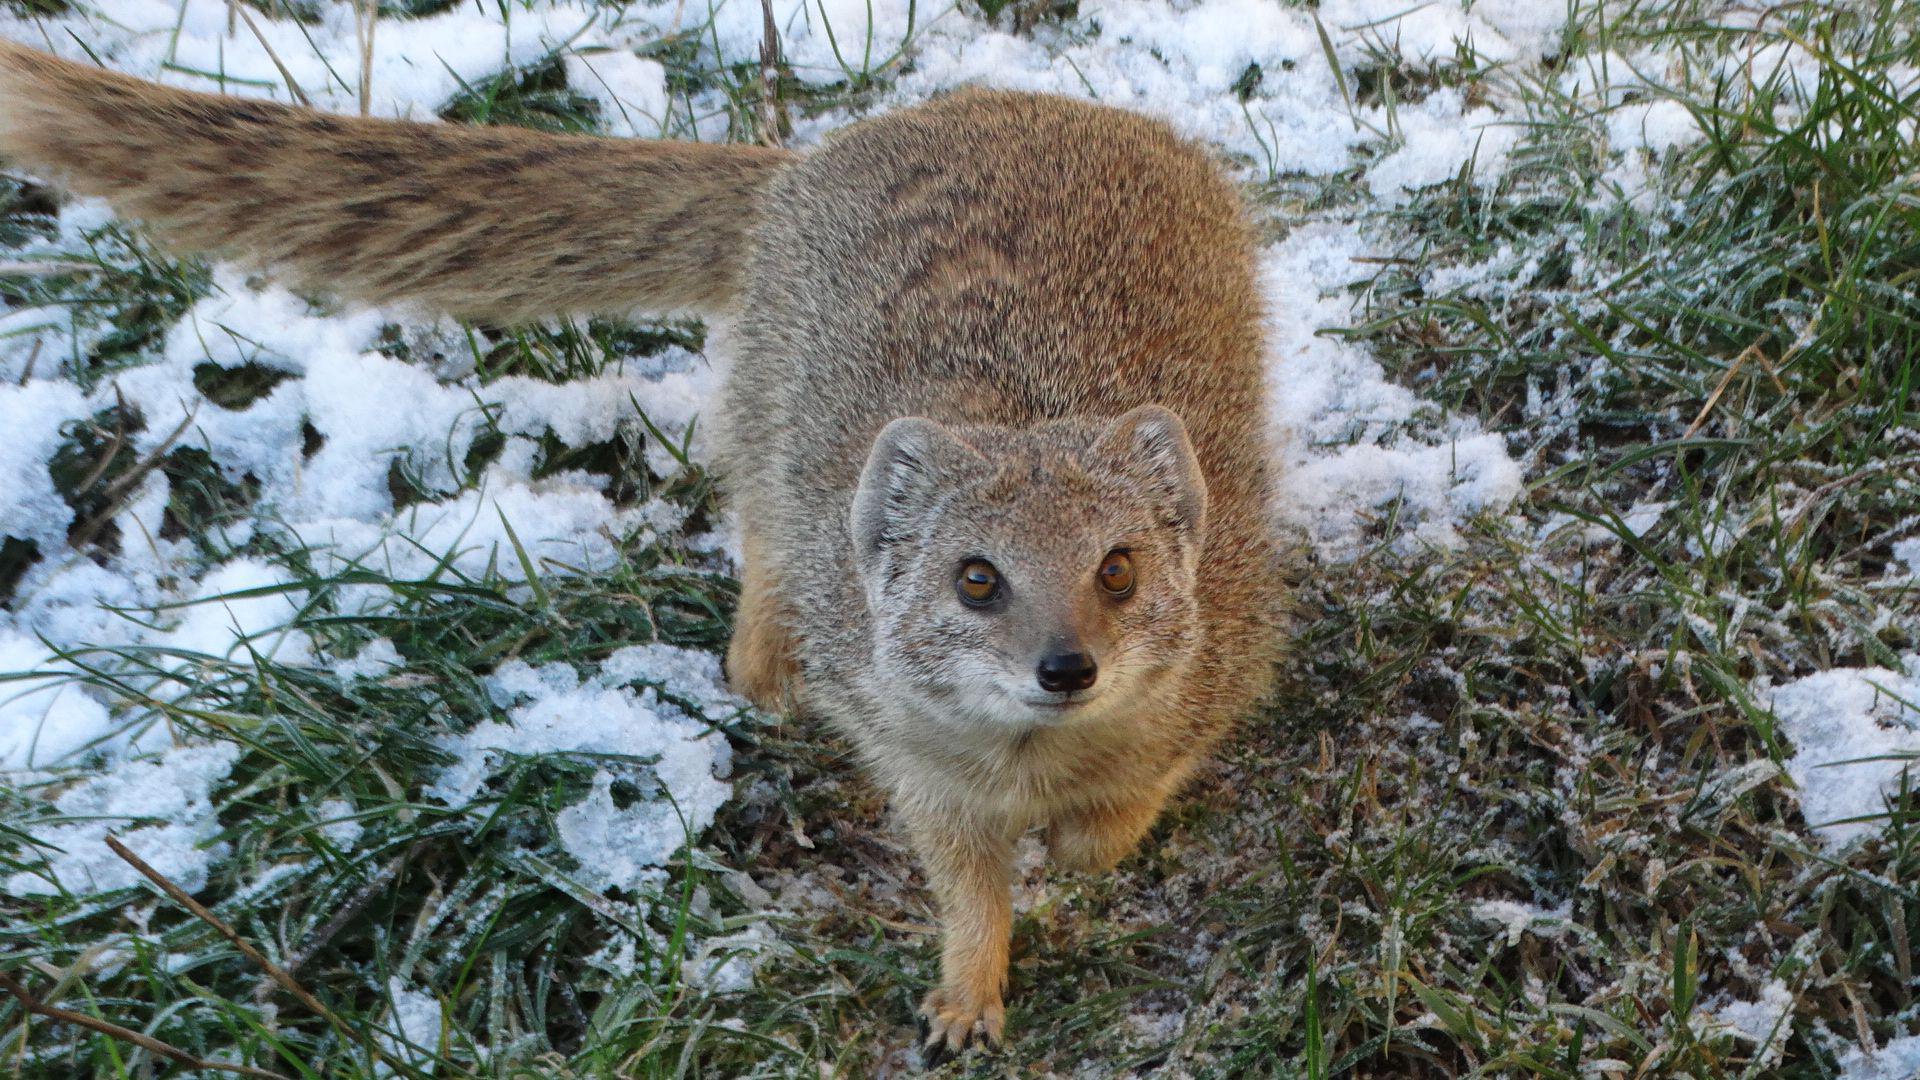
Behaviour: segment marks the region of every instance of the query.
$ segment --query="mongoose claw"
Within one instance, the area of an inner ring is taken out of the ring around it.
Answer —
[[[971,1045],[999,1046],[1003,1037],[1005,1010],[1001,1000],[970,1000],[937,988],[926,996],[919,1009],[922,1060],[927,1067],[936,1067]]]

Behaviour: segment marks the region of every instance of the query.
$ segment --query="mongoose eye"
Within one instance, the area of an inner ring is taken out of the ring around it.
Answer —
[[[1001,579],[995,567],[989,561],[975,559],[965,563],[961,569],[956,586],[961,599],[971,606],[985,606],[997,598],[1001,590]]]
[[[1097,579],[1102,589],[1114,597],[1124,597],[1131,594],[1135,586],[1135,570],[1127,552],[1116,550],[1108,554],[1098,570]]]

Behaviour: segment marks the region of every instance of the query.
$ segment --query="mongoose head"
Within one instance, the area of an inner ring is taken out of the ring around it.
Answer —
[[[1115,418],[1055,421],[1028,430],[949,426],[915,416],[894,420],[876,437],[850,515],[855,558],[870,607],[874,673],[886,693],[906,696],[928,714],[958,723],[1029,726],[1074,722],[1149,703],[1190,663],[1199,635],[1195,569],[1205,528],[1207,491],[1183,422],[1168,409],[1150,404]]]

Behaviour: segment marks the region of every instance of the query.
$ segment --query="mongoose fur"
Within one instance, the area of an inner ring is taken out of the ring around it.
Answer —
[[[160,87],[0,42],[0,154],[107,200],[176,246],[241,258],[309,288],[495,320],[642,308],[732,312],[736,357],[721,398],[717,467],[743,531],[743,593],[727,664],[734,686],[763,707],[810,709],[845,731],[894,801],[944,913],[942,980],[921,1006],[935,1050],[1001,1036],[1008,959],[1011,849],[1027,828],[1043,828],[1051,854],[1070,869],[1103,871],[1135,848],[1171,794],[1269,684],[1284,591],[1268,523],[1270,481],[1253,242],[1237,196],[1205,154],[1154,120],[1046,95],[968,91],[849,126],[809,153],[360,119]]]

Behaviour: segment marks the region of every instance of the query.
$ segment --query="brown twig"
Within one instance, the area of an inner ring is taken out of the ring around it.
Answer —
[[[763,38],[760,48],[760,60],[759,143],[777,148],[783,145],[782,126],[784,105],[779,96],[779,78],[780,42],[771,0],[761,0],[763,19]]]
[[[356,32],[359,47],[361,63],[358,91],[359,114],[364,117],[370,113],[372,67],[378,6],[374,0],[355,0]]]
[[[310,1011],[324,1019],[344,1037],[369,1049],[380,1058],[406,1075],[415,1072],[413,1067],[395,1057],[376,1043],[364,1039],[340,1017],[249,943],[227,924],[177,885],[154,869],[111,834],[104,841],[115,853],[177,903],[212,928]]]
[[[281,60],[251,16],[237,1],[232,5],[254,36],[282,77],[292,97],[302,106],[311,107],[312,103],[305,94],[290,71]]]
[[[375,898],[394,878],[415,849],[410,849],[390,860],[356,890],[325,924],[306,938],[288,958],[285,970],[290,976],[335,936]],[[273,981],[263,977],[253,992],[256,1000],[264,999],[270,992]]]
[[[36,336],[31,348],[19,379],[19,385],[25,386],[33,376],[42,348],[45,338]]]
[[[15,998],[27,1012],[57,1022],[81,1027],[120,1041],[127,1042],[188,1069],[221,1071],[268,1080],[290,1080],[283,1074],[246,1065],[225,1063],[207,1060],[148,1035],[92,1016],[51,1005],[41,1000],[10,975],[0,972],[0,986]]]
[[[1682,440],[1690,439],[1701,429],[1733,379],[1749,359],[1759,354],[1759,343],[1755,342],[1740,353],[1719,380],[1692,422],[1681,436]]]
[[[153,883],[177,903],[217,931],[231,944],[310,1010],[344,1031],[348,1030],[341,1019],[229,926],[182,889],[153,868],[115,837],[109,834],[104,841],[116,854]]]
[[[111,442],[98,463],[75,487],[75,494],[84,494],[103,478],[127,442],[126,422],[127,410],[125,401],[116,384],[116,406],[115,411],[116,425]]]
[[[84,548],[122,508],[137,484],[156,468],[191,424],[197,414],[197,408],[190,410],[173,432],[155,449],[108,485],[102,492],[103,509],[85,522],[78,524],[69,534],[69,546],[76,550]],[[105,473],[113,460],[118,455],[122,440],[117,432],[115,445],[96,470],[94,477],[79,489],[84,492]],[[125,404],[123,398],[119,407],[124,416]]]

